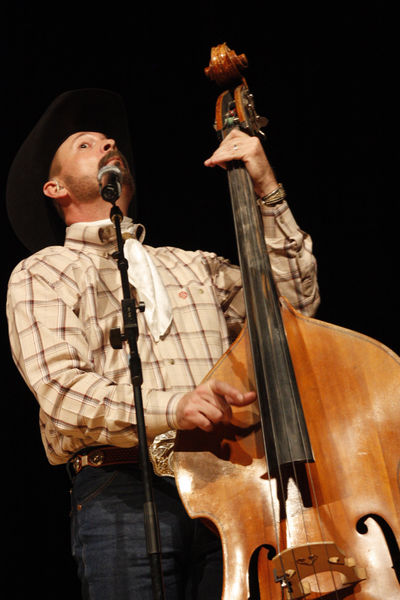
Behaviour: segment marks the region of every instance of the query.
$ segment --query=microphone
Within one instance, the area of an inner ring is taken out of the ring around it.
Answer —
[[[113,203],[118,199],[121,193],[122,178],[123,176],[119,167],[114,164],[104,165],[99,171],[97,178],[101,195],[105,201]]]

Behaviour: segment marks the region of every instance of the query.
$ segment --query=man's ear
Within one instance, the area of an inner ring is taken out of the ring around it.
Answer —
[[[68,194],[67,190],[55,179],[51,179],[44,184],[43,189],[43,193],[50,198],[57,200],[61,200],[65,198]]]

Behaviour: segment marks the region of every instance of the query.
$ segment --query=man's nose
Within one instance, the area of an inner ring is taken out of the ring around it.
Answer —
[[[116,145],[115,140],[111,138],[104,139],[101,145],[101,148],[104,153],[108,152],[111,150],[112,150],[116,149]]]

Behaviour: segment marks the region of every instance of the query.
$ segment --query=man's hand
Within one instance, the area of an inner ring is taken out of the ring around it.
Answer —
[[[178,429],[189,430],[197,427],[207,432],[212,431],[214,425],[220,422],[229,422],[232,416],[231,405],[244,406],[255,401],[256,397],[255,392],[248,392],[243,394],[230,384],[215,379],[211,379],[201,384],[194,390],[184,395],[178,403],[176,413],[176,421]]]
[[[226,162],[234,160],[241,160],[245,165],[253,182],[255,192],[259,197],[263,197],[278,187],[278,183],[262,147],[260,140],[256,136],[251,136],[237,129],[233,129],[223,140],[220,145],[211,156],[204,162],[205,166],[213,167],[217,165],[226,168]]]

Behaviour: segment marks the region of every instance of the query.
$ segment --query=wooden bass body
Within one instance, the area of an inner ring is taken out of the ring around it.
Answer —
[[[212,434],[197,430],[178,433],[174,460],[178,489],[188,514],[193,518],[204,518],[217,530],[222,542],[224,557],[224,575],[223,600],[246,600],[256,596],[250,574],[254,565],[261,599],[276,600],[353,598],[359,600],[394,600],[400,597],[400,556],[396,539],[400,541],[400,358],[381,343],[356,332],[303,316],[281,297],[281,312],[301,400],[314,460],[269,470],[265,453],[257,402],[241,409],[233,407],[234,417],[229,425],[218,425]],[[236,340],[207,376],[229,381],[243,391],[254,389],[252,360],[246,325]]]

